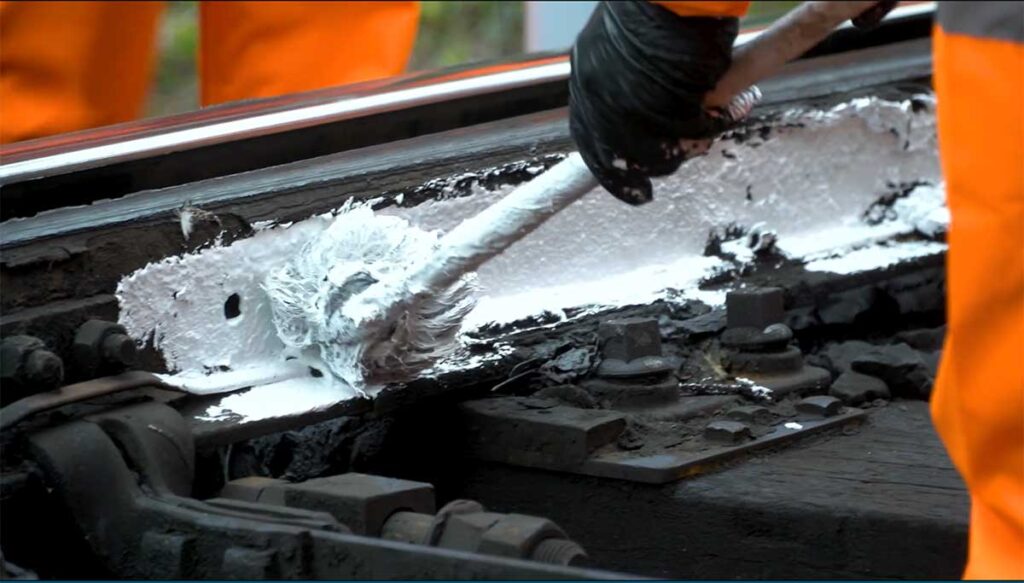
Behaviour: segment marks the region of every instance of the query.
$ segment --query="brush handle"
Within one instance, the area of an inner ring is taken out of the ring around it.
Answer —
[[[735,49],[730,68],[719,81],[714,90],[705,97],[705,103],[709,106],[725,107],[738,94],[760,81],[776,74],[789,62],[797,58],[823,40],[837,27],[844,22],[858,16],[876,4],[878,0],[861,1],[809,1],[801,4],[777,20],[755,38]]]
[[[433,261],[421,268],[408,282],[410,293],[431,295],[440,293],[465,274],[473,271],[543,224],[551,217],[598,185],[578,154],[573,153],[545,173],[515,190],[496,204],[462,223],[442,238],[440,247]],[[706,99],[708,106],[727,106],[733,98],[761,80],[775,74],[788,62],[798,57],[826,37],[835,27],[873,6],[877,0],[832,2],[819,1],[807,2],[788,13],[756,37],[736,50],[731,67]]]
[[[572,152],[568,157],[478,214],[465,220],[442,238],[440,247],[433,260],[424,266],[408,281],[409,289],[414,294],[434,295],[448,288],[464,274],[474,271],[486,261],[501,253],[514,243],[533,231],[567,206],[599,185],[577,152]]]

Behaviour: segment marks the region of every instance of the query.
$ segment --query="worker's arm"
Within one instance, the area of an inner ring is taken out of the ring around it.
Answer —
[[[602,185],[615,196],[631,204],[641,204],[652,199],[650,177],[671,174],[689,155],[679,141],[715,137],[731,124],[731,117],[703,107],[704,98],[729,68],[740,17],[745,14],[750,2],[676,2],[601,2],[576,41],[572,51],[572,71],[570,79],[570,131],[583,159]],[[859,27],[877,23],[896,1],[886,0],[854,21]]]

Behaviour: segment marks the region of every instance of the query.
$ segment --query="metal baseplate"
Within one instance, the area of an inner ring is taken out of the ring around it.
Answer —
[[[778,446],[831,429],[854,430],[866,417],[865,412],[824,393],[832,383],[830,371],[806,364],[801,350],[793,345],[794,332],[784,324],[783,289],[754,287],[728,292],[725,321],[715,325],[720,337],[664,345],[657,318],[635,317],[605,320],[596,328],[596,367],[583,347],[565,354],[559,367],[579,373],[567,384],[534,390],[528,397],[506,397],[465,402],[459,407],[465,421],[469,454],[484,460],[658,485],[695,475],[758,450]]]
[[[352,473],[294,483],[268,478],[252,477],[228,482],[217,497],[201,500],[191,497],[196,469],[193,438],[187,421],[172,408],[157,402],[144,402],[109,409],[24,434],[24,464],[40,477],[48,500],[66,511],[71,524],[48,524],[47,530],[76,529],[103,570],[113,576],[130,578],[359,579],[616,579],[622,575],[567,566],[586,555],[557,525],[541,517],[489,512],[475,501],[455,500],[435,512],[434,491],[430,484]]]
[[[523,466],[652,484],[662,484],[701,474],[723,463],[742,458],[758,450],[784,445],[793,441],[829,430],[853,431],[864,422],[867,413],[857,407],[840,407],[827,417],[809,412],[802,415],[791,410],[794,404],[804,404],[808,400],[758,406],[742,405],[740,399],[698,396],[684,399],[680,410],[688,408],[695,416],[688,421],[666,422],[676,431],[660,434],[653,430],[644,435],[630,423],[626,414],[617,411],[579,409],[540,399],[508,397],[467,402],[460,406],[468,429],[468,451],[474,458]],[[709,423],[704,415],[709,407],[714,412]],[[706,423],[703,433],[696,428]]]

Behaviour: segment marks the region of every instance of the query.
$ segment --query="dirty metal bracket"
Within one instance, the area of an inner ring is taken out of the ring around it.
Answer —
[[[737,459],[762,449],[778,446],[831,429],[857,427],[866,419],[866,413],[859,408],[845,407],[832,416],[800,420],[793,423],[779,423],[769,432],[738,444],[710,444],[695,451],[684,446],[684,440],[658,453],[639,451],[622,451],[615,443],[627,428],[627,415],[613,411],[562,406],[549,401],[511,397],[464,402],[459,408],[467,433],[467,454],[478,459],[522,466],[651,484],[662,484],[705,473],[719,464]]]
[[[174,409],[159,403],[143,403],[47,428],[28,435],[29,449],[41,469],[47,486],[59,498],[104,566],[117,576],[136,578],[327,578],[350,579],[388,578],[517,579],[615,579],[615,574],[357,536],[328,512],[220,498],[201,501],[190,498],[194,468],[193,442],[187,423]]]

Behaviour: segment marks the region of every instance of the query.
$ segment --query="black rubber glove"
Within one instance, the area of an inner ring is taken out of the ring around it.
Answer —
[[[851,20],[851,24],[857,28],[864,30],[869,30],[875,28],[881,21],[897,4],[899,0],[881,0],[872,7]]]
[[[680,139],[708,139],[724,131],[732,121],[727,113],[706,111],[702,105],[705,94],[713,89],[731,64],[731,50],[738,31],[738,18],[681,17],[660,6],[647,2],[601,2],[572,48],[569,109],[571,134],[586,164],[604,188],[623,201],[636,205],[652,200],[651,176],[672,174],[688,156],[680,146]]]

